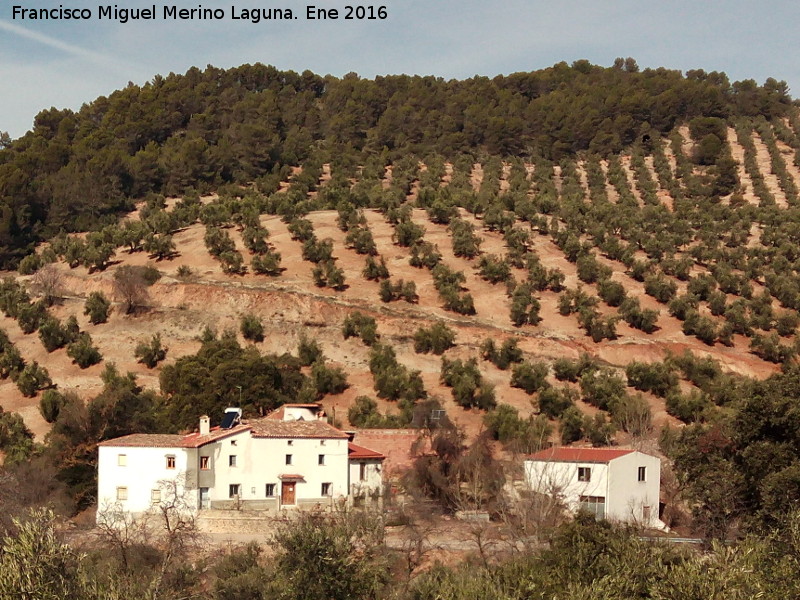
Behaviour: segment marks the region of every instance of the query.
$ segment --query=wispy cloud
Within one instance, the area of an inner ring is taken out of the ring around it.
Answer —
[[[21,26],[0,20],[0,29],[16,35],[42,44],[69,54],[78,58],[85,60],[112,71],[126,73],[129,77],[138,75],[142,75],[141,68],[137,65],[118,58],[108,53],[102,53],[86,49],[45,34],[31,30]]]

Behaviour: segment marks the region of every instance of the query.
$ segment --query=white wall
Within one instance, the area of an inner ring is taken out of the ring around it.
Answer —
[[[125,511],[136,514],[144,513],[151,508],[152,489],[162,489],[162,498],[166,499],[168,489],[164,489],[163,482],[172,481],[178,482],[179,490],[190,507],[196,506],[197,500],[196,478],[189,467],[194,464],[196,450],[181,448],[156,448],[100,446],[98,461],[98,514],[111,507],[118,507]],[[127,500],[117,501],[117,490],[121,487],[127,488]],[[167,468],[167,456],[175,456],[175,468]],[[119,455],[125,455],[125,466],[119,466]]]
[[[660,459],[636,451],[605,463],[582,463],[526,460],[524,464],[526,483],[529,488],[540,493],[558,496],[572,512],[579,510],[579,496],[604,496],[606,518],[639,524],[650,527],[663,527],[658,518],[660,487]],[[589,482],[578,482],[578,467],[591,468],[591,478]],[[646,467],[646,482],[638,482],[638,469],[642,466]],[[650,507],[650,519],[645,523],[643,507]]]
[[[526,482],[529,488],[540,493],[551,495],[555,494],[563,501],[569,510],[578,511],[580,496],[599,496],[606,497],[608,493],[609,469],[607,463],[580,463],[545,461],[525,461],[525,470]],[[586,482],[578,481],[578,467],[585,467],[591,469],[590,480]]]
[[[622,521],[638,523],[648,527],[656,527],[664,525],[658,520],[660,492],[660,461],[657,457],[653,457],[639,452],[635,452],[616,459],[610,463],[609,492],[608,517]],[[638,482],[638,473],[639,467],[646,467],[645,476],[646,481]],[[650,507],[650,519],[645,523],[643,507]]]
[[[368,497],[376,495],[381,495],[383,491],[382,461],[377,459],[355,459],[350,461],[349,470],[350,493],[354,496],[366,495]],[[361,468],[362,463],[364,466],[364,480],[361,479],[362,468]]]
[[[340,498],[347,495],[348,464],[347,439],[313,439],[301,438],[289,440],[285,438],[252,438],[248,431],[202,447],[198,456],[198,469],[200,457],[205,455],[211,458],[211,471],[199,471],[199,487],[210,487],[210,501],[229,501],[229,485],[240,484],[240,501],[266,500],[266,483],[275,484],[276,496],[281,492],[281,474],[296,474],[304,477],[296,482],[296,501],[321,499],[322,483],[331,483],[331,498]],[[285,465],[286,454],[292,454],[292,465]],[[236,455],[236,466],[229,466],[230,455]],[[318,464],[320,454],[324,455],[324,465]]]

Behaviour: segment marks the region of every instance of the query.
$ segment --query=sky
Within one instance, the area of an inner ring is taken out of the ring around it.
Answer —
[[[754,79],[761,84],[769,77],[788,82],[793,97],[800,97],[800,61],[796,61],[796,38],[800,23],[800,3],[786,0],[758,3],[747,0],[565,0],[546,2],[531,0],[377,0],[373,7],[386,6],[386,20],[343,20],[347,0],[208,0],[204,2],[172,0],[155,4],[156,20],[122,22],[97,18],[101,0],[1,0],[0,7],[0,129],[17,138],[31,128],[36,113],[50,107],[76,109],[131,82],[142,85],[157,74],[182,73],[193,66],[212,65],[223,68],[259,62],[283,69],[338,75],[355,72],[364,77],[405,73],[455,78],[529,71],[580,59],[608,67],[616,57],[634,57],[641,67],[725,71],[731,80]],[[89,20],[36,20],[13,18],[13,5],[28,9],[89,9]],[[298,19],[255,22],[231,19],[231,12],[247,8],[290,8]],[[223,9],[223,20],[163,20],[163,7]],[[305,11],[310,6],[339,9],[339,20],[307,20]],[[153,0],[117,0],[117,7],[132,9],[153,6]]]

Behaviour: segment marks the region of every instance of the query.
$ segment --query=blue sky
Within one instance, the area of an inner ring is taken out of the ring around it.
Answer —
[[[389,17],[384,21],[275,21],[256,24],[228,19],[232,7],[290,8],[304,16],[306,3],[290,0],[165,2],[183,7],[224,8],[227,17],[223,21],[166,22],[161,20],[123,23],[96,20],[98,4],[84,0],[5,0],[0,7],[0,130],[17,137],[30,128],[36,112],[51,107],[78,109],[84,103],[132,82],[142,84],[157,74],[185,72],[190,66],[230,67],[259,61],[283,69],[340,75],[353,71],[367,78],[380,74],[427,74],[453,78],[527,71],[584,58],[596,64],[610,65],[617,56],[633,56],[641,67],[696,68],[725,71],[732,80],[750,78],[762,83],[768,76],[787,81],[794,96],[800,97],[800,62],[796,58],[796,37],[800,22],[800,3],[778,0],[768,3],[734,0],[685,1],[681,0],[569,0],[551,3],[537,0],[506,0],[502,2],[471,0],[384,0]],[[13,4],[30,8],[71,7],[92,9],[91,21],[12,21]],[[349,0],[307,0],[319,7],[343,7]],[[119,7],[151,7],[153,1],[117,0]],[[155,3],[158,13],[166,3]]]

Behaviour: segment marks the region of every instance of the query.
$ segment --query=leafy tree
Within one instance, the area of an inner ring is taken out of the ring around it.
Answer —
[[[152,336],[148,343],[143,341],[136,345],[134,355],[138,362],[143,364],[150,369],[154,368],[157,364],[165,359],[168,349],[162,345],[160,333]]]
[[[264,329],[263,324],[258,316],[251,313],[243,314],[240,320],[240,329],[242,334],[245,339],[255,342],[262,342],[264,339]]]
[[[90,334],[84,332],[78,335],[76,340],[71,343],[67,348],[67,355],[74,360],[72,361],[83,369],[98,363],[102,360],[102,356],[98,348],[93,345]]]
[[[110,302],[101,292],[92,292],[87,298],[84,308],[84,315],[88,315],[90,323],[95,325],[107,322],[111,307]]]
[[[426,353],[430,352],[439,355],[455,345],[455,332],[443,323],[437,322],[429,328],[419,328],[414,335],[414,348],[416,353]]]
[[[25,366],[19,374],[16,380],[16,384],[22,394],[27,397],[34,397],[39,390],[52,386],[52,382],[46,369],[42,367],[35,361]]]
[[[525,361],[515,366],[512,373],[511,382],[511,386],[523,389],[526,393],[531,394],[549,387],[546,377],[549,371],[547,365],[541,362],[535,362],[533,363]]]

